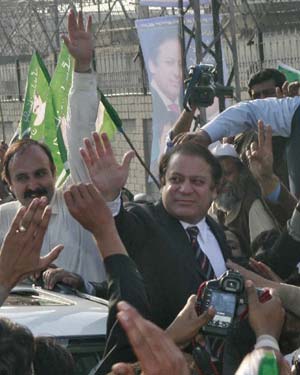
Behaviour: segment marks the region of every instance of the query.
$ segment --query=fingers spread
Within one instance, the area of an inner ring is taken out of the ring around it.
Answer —
[[[97,132],[93,132],[92,136],[94,141],[97,154],[99,158],[103,157],[105,153],[103,145],[100,137],[98,133]],[[102,135],[102,141],[103,139],[103,134],[105,134],[104,132]]]
[[[82,11],[79,11],[78,14],[78,26],[79,30],[84,30],[83,14]]]
[[[135,152],[133,151],[129,151],[124,155],[122,163],[122,168],[128,171],[130,166],[130,164],[132,160],[135,155]]]
[[[89,34],[90,33],[92,32],[92,17],[91,14],[88,18],[86,30]]]

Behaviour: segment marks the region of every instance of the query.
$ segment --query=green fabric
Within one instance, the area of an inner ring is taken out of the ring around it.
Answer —
[[[46,109],[45,124],[45,136],[44,141],[49,147],[53,156],[57,170],[58,177],[64,169],[68,171],[69,169],[67,161],[67,152],[62,135],[66,122],[68,102],[68,96],[72,81],[74,62],[65,45],[63,44],[58,58],[58,62],[54,73],[50,83]]]
[[[29,67],[26,89],[22,115],[19,127],[19,138],[30,135],[31,138],[38,140],[44,140],[44,121],[37,125],[33,124],[39,122],[40,117],[43,121],[42,114],[43,110],[45,107],[48,96],[48,89],[50,80],[50,76],[47,69],[38,53],[36,51],[32,57]],[[36,114],[37,110],[42,111],[38,119]]]
[[[297,70],[285,64],[281,63],[279,63],[278,68],[278,70],[285,74],[287,81],[290,82],[299,81],[300,83],[300,71]]]
[[[111,104],[109,102],[99,88],[98,92],[100,96],[100,101],[98,114],[100,111],[102,115],[100,119],[98,115],[98,117],[96,127],[97,130],[98,128],[100,133],[107,133],[110,140],[112,139],[117,130],[122,131],[122,122],[118,114]]]

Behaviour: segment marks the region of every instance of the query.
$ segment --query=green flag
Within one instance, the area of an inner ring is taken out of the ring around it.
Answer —
[[[44,138],[44,122],[45,110],[48,93],[48,89],[50,80],[50,76],[47,69],[38,53],[36,51],[32,57],[29,67],[28,75],[25,93],[25,98],[23,107],[23,111],[19,127],[19,138],[22,138],[27,135],[31,134],[30,136],[34,139],[40,140]]]
[[[68,96],[72,81],[73,67],[74,62],[65,45],[63,44],[58,58],[58,62],[50,84],[46,109],[45,124],[45,135],[44,140],[51,150],[57,170],[58,177],[64,170],[68,171],[69,169],[67,161],[67,153],[64,141],[66,130],[66,121],[68,102]]]
[[[99,105],[97,118],[96,123],[96,130],[100,133],[106,132],[110,140],[112,139],[117,130],[123,132],[122,126],[122,122],[117,112],[109,102],[99,88],[98,92],[100,96],[100,101]]]
[[[278,70],[285,74],[286,78],[288,82],[292,82],[296,81],[300,82],[300,71],[293,68],[281,62],[279,62],[278,66]]]

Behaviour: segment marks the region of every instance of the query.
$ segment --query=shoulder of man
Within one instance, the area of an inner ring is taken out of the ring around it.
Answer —
[[[16,213],[21,206],[20,202],[16,201],[12,201],[12,202],[5,203],[1,205],[0,206],[0,224],[1,222],[0,229],[0,246],[10,226],[12,221],[16,214]]]
[[[19,201],[12,201],[10,202],[5,203],[1,205],[0,206],[0,213],[3,214],[3,215],[12,213],[15,214],[17,210],[21,207],[21,205]]]

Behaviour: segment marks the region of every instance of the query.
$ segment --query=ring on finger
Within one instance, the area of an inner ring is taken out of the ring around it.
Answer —
[[[25,226],[21,225],[19,228],[19,232],[26,232],[27,228]]]

